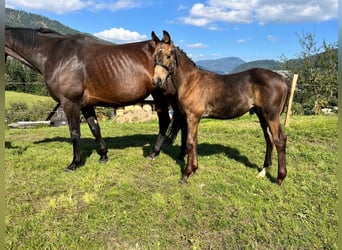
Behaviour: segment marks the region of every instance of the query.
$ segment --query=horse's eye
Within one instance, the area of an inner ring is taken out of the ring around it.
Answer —
[[[169,59],[173,56],[170,54],[169,54],[165,57],[168,59]]]

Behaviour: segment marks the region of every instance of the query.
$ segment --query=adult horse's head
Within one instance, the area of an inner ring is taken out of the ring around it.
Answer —
[[[163,31],[163,39],[161,40],[156,36],[154,32],[152,32],[152,40],[156,43],[156,47],[154,52],[152,56],[154,61],[154,71],[152,79],[153,85],[157,87],[165,89],[169,88],[172,83],[172,77],[177,66],[176,49],[174,46],[169,34],[167,31]]]

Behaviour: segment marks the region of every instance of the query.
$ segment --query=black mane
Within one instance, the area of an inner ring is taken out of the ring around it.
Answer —
[[[177,51],[178,51],[190,61],[193,66],[194,66],[198,69],[203,71],[207,71],[206,70],[197,65],[186,53],[186,52],[177,46],[176,49],[177,47]]]

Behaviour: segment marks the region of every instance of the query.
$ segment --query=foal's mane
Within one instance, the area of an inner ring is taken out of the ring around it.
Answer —
[[[198,69],[203,71],[204,69],[197,65],[186,53],[186,52],[177,46],[175,46],[176,50],[188,60],[192,65]]]

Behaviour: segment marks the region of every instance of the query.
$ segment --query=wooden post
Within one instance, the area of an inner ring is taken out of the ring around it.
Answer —
[[[286,116],[285,121],[285,127],[289,125],[291,112],[292,105],[294,93],[296,86],[298,78],[298,74],[294,74],[291,86],[291,90],[289,100]]]

